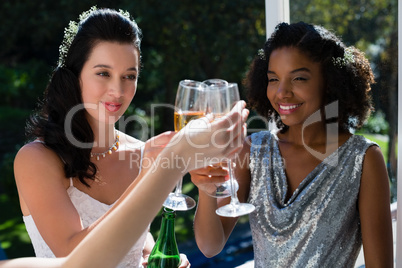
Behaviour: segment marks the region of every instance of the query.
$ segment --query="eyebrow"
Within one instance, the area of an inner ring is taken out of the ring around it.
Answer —
[[[296,73],[302,71],[308,72],[311,73],[310,69],[309,69],[305,67],[301,67],[303,68],[299,68],[292,71],[289,73],[293,73],[291,74]],[[267,74],[275,74],[275,72],[269,70],[268,69]]]
[[[96,65],[92,68],[105,68],[112,69],[112,67],[108,65],[103,64],[100,64]],[[136,67],[131,67],[126,70],[128,71],[138,71]]]

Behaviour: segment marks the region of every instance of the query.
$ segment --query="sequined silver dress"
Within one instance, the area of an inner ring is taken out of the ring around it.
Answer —
[[[286,202],[287,190],[287,183],[283,161],[279,149],[277,136],[270,132],[258,132],[251,136],[250,162],[251,182],[249,200],[257,209],[250,215],[250,223],[253,238],[255,267],[305,268],[310,267],[353,267],[361,247],[361,238],[360,221],[357,203],[359,190],[363,159],[366,151],[369,147],[375,144],[361,136],[353,135],[333,153],[322,162],[302,181],[289,200]]]

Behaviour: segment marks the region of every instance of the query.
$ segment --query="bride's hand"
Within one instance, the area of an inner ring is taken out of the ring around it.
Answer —
[[[156,163],[155,161],[157,157],[176,134],[174,131],[168,131],[153,137],[146,141],[142,158],[141,165],[141,171],[144,172],[151,169]]]

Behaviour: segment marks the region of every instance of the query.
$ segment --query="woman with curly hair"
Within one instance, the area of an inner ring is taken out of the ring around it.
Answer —
[[[240,185],[238,195],[240,201],[248,201],[257,208],[249,216],[254,248],[255,267],[354,267],[362,243],[367,267],[393,267],[392,230],[391,225],[389,183],[383,156],[377,144],[351,132],[362,125],[373,109],[370,94],[371,85],[374,81],[372,70],[364,54],[354,47],[347,47],[332,33],[322,27],[299,22],[294,24],[280,23],[253,61],[245,81],[248,91],[249,103],[259,114],[277,123],[277,130],[256,132],[247,138],[236,162],[236,177]],[[226,171],[208,167],[191,171],[192,179],[199,189],[199,201],[194,224],[197,243],[201,251],[208,257],[214,256],[221,251],[236,223],[238,218],[226,218],[217,216],[214,210],[230,202],[226,199],[214,199],[203,191],[207,184],[224,182]]]

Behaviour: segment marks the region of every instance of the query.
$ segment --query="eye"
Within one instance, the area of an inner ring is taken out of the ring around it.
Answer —
[[[301,77],[297,77],[293,79],[296,81],[307,81],[307,78]]]
[[[137,76],[133,74],[129,74],[131,75],[127,75],[122,78],[126,79],[135,81],[137,78]]]
[[[268,82],[271,83],[279,81],[276,77],[268,77]]]
[[[109,73],[107,72],[100,72],[98,73],[97,74],[97,75],[106,77],[110,77]]]

